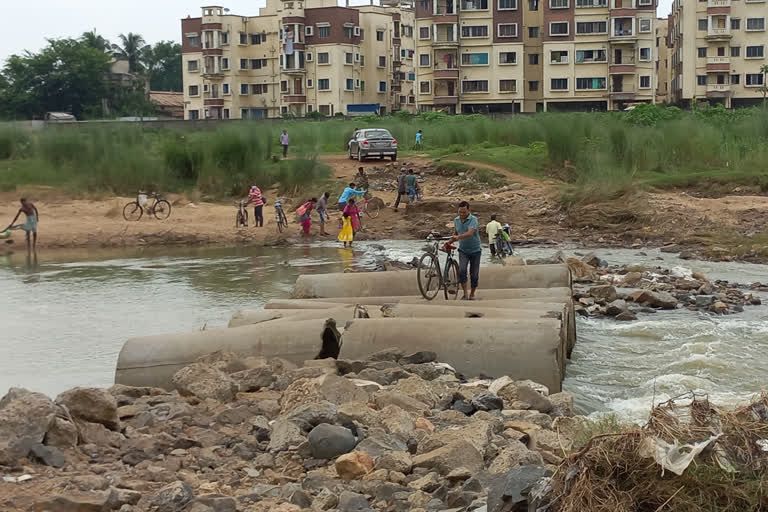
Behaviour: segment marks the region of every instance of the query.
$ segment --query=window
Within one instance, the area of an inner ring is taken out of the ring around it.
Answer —
[[[326,116],[330,116],[331,114],[331,109],[330,105],[318,105],[318,111],[321,113]]]
[[[577,34],[602,34],[607,33],[607,22],[604,21],[600,22],[577,22]]]
[[[488,0],[461,0],[461,10],[467,11],[478,10],[488,10]]]
[[[251,94],[255,95],[264,94],[268,94],[268,84],[251,84]],[[284,88],[286,89],[282,89],[282,83],[281,88],[283,92],[287,92],[287,81]]]
[[[313,88],[314,86],[313,79],[307,79],[306,87],[309,88]]]
[[[731,29],[734,30],[739,30],[740,28],[740,21],[742,21],[738,18],[731,18]]]
[[[311,25],[307,25],[309,26],[305,26],[305,36],[310,37],[314,35],[314,27]]]
[[[466,38],[473,38],[488,37],[488,25],[479,25],[477,26],[465,26],[461,27],[462,31],[461,33],[461,37]]]
[[[223,119],[230,119],[230,109],[226,108],[224,108],[223,111]]]
[[[697,49],[697,53],[699,58],[703,58],[707,57],[707,47],[700,47],[698,48]]]
[[[529,54],[529,65],[538,65],[539,63],[539,55],[537,54]]]
[[[190,85],[188,89],[189,95],[190,97],[194,97],[199,96],[199,86],[197,85]]]
[[[203,87],[203,92],[207,94],[208,92],[209,94],[209,84],[204,84]]]
[[[352,91],[354,88],[354,79],[348,78],[345,81],[345,90],[348,91]]]
[[[383,41],[384,39],[384,31],[380,30],[377,30],[376,33],[376,40],[379,41]]]
[[[313,105],[309,104],[307,106],[307,113],[309,113],[313,112]]]
[[[199,110],[189,110],[189,120],[198,120],[200,119]]]
[[[248,59],[240,59],[240,69],[243,70],[247,70],[248,68],[249,63]]]
[[[353,53],[347,52],[345,52],[345,64],[348,65],[352,65],[353,63]]]
[[[638,5],[641,6],[648,6],[652,5],[652,1],[654,0],[638,0]]]
[[[318,58],[317,62],[321,65],[325,65],[330,64],[329,53],[325,52],[321,52],[319,53],[318,54]]]
[[[323,26],[318,26],[317,29],[317,34],[318,38],[329,38],[330,36],[330,27],[329,25],[325,25]]]
[[[248,95],[249,93],[249,88],[248,84],[241,84],[240,87],[240,95]]]
[[[419,84],[419,90],[420,94],[430,94],[431,90],[431,82],[429,81],[420,81]]]
[[[532,92],[538,91],[539,89],[539,82],[537,81],[529,81],[528,84],[528,90]]]
[[[697,75],[697,85],[701,86],[705,86],[707,83],[707,79],[706,75]]]
[[[639,51],[639,60],[642,61],[650,61],[651,59],[651,48],[646,47],[644,48],[640,48]]]
[[[251,69],[261,69],[261,68],[266,66],[266,59],[251,59]]]
[[[343,28],[343,37],[349,39],[353,38],[353,26],[346,26],[346,24]]]
[[[288,91],[288,81],[284,80],[280,81],[280,89],[282,93],[287,93]]]
[[[360,88],[363,93],[365,90],[365,82],[366,81],[362,80],[360,82]]]
[[[539,1],[540,0],[529,0],[529,10],[532,11],[538,11]]]
[[[229,32],[222,32],[220,33],[221,43],[223,45],[228,45],[229,43]]]
[[[356,37],[361,37],[362,39],[362,32],[360,27],[355,26],[353,30],[353,35]]]
[[[759,59],[764,58],[764,46],[760,45],[761,46],[747,46],[745,50],[745,58],[750,59]]]
[[[539,27],[529,27],[528,30],[528,37],[531,38],[538,38],[539,36]]]
[[[763,85],[764,81],[764,76],[761,72],[756,74],[745,74],[745,87],[759,87]]]
[[[239,44],[242,45],[247,45],[248,43],[248,36],[246,33],[240,32],[239,35]]]
[[[499,55],[499,64],[516,64],[516,52],[501,52]]]
[[[498,24],[498,37],[517,37],[517,24]]]
[[[746,23],[746,31],[765,31],[765,18],[747,18]]]
[[[426,67],[430,66],[430,54],[420,54],[419,57],[419,65],[422,67]]]
[[[501,10],[513,10],[517,9],[517,0],[498,0],[498,9]]]
[[[318,79],[318,90],[320,90],[325,91],[330,90],[330,80],[328,79]]]
[[[499,92],[506,93],[513,93],[517,92],[516,84],[516,80],[511,79],[499,80]]]
[[[488,65],[488,53],[465,53],[461,55],[462,59],[462,65],[474,66],[479,65]]]
[[[738,85],[740,82],[740,75],[736,74],[732,75],[731,74],[731,78],[730,83],[734,85]]]
[[[379,56],[378,59],[378,67],[383,68],[387,67],[386,66],[386,57],[384,56]]]
[[[568,22],[550,22],[550,36],[567,36],[569,33],[569,26]]]
[[[707,18],[703,18],[698,20],[698,30],[702,31],[706,31],[708,28],[708,22]]]
[[[248,119],[249,117],[249,109],[245,108],[241,109],[241,118],[244,119]]]
[[[230,62],[229,58],[222,58],[222,69],[225,70],[229,70],[230,68]]]
[[[231,93],[230,88],[230,84],[226,83],[223,83],[222,86],[222,94],[225,95],[230,95]]]
[[[649,76],[640,76],[639,83],[639,88],[644,89],[649,89],[651,86],[651,77]]]
[[[420,27],[419,30],[419,39],[430,39],[430,28],[428,27]]]
[[[551,78],[551,84],[550,89],[554,91],[555,90],[568,90],[568,78]]]
[[[360,66],[363,67],[365,66],[365,57],[364,55],[360,55]]]
[[[355,58],[355,62],[359,62],[360,60],[360,54],[358,53],[356,53],[354,54]]]
[[[379,93],[383,93],[387,91],[387,82],[385,81],[379,81],[378,91]]]
[[[250,36],[252,45],[257,45],[261,44],[261,34],[251,34]]]
[[[643,18],[639,19],[639,32],[642,33],[650,33],[651,31],[651,20],[647,18]]]
[[[607,7],[607,0],[576,0],[575,8],[586,8]]]
[[[569,62],[568,55],[568,51],[551,51],[551,58],[550,62],[553,64],[565,64]]]
[[[599,49],[595,50],[576,50],[576,64],[588,63],[607,62],[607,54],[605,49]]]
[[[191,72],[197,72],[199,69],[199,62],[196,60],[192,60],[188,61],[188,71]]]
[[[462,83],[462,92],[467,93],[477,93],[488,92],[488,80],[463,80]]]
[[[739,46],[735,46],[730,48],[730,53],[731,57],[739,57],[740,55],[740,48]]]
[[[569,0],[550,0],[550,8],[553,9],[568,8],[569,6]]]
[[[313,60],[313,54],[311,53],[306,53],[305,56],[306,61],[308,62],[312,62]]]
[[[576,90],[602,90],[606,89],[606,78],[602,77],[597,77],[593,78],[576,78]]]

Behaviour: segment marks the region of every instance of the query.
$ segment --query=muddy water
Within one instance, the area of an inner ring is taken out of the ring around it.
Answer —
[[[208,249],[89,253],[41,253],[37,260],[20,255],[0,259],[0,395],[12,386],[22,386],[52,395],[76,385],[110,386],[116,358],[124,340],[133,336],[225,326],[234,310],[258,307],[271,298],[285,297],[299,274],[341,271],[346,267],[370,268],[383,256],[409,261],[422,248],[419,242],[357,243],[354,252],[328,244],[291,248]],[[764,372],[768,365],[768,307],[754,307],[737,316],[717,317],[685,311],[641,315],[638,321],[626,324],[605,320],[579,320],[579,339],[564,387],[575,394],[580,412],[616,411],[639,420],[644,416],[655,397],[657,401],[692,389],[708,392],[715,400],[731,402],[746,399],[767,383]],[[629,250],[598,250],[608,262],[687,267],[715,278],[739,282],[768,281],[768,270],[762,266],[726,263],[687,262],[649,250],[645,256]],[[554,248],[521,250],[525,257],[538,257],[554,253]]]

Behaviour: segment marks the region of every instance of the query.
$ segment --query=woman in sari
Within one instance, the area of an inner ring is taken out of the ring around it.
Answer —
[[[303,236],[309,236],[310,232],[311,224],[311,219],[310,215],[312,211],[317,200],[316,198],[312,198],[304,203],[297,209],[297,213],[299,216],[299,220],[302,227],[303,232]]]
[[[356,204],[354,199],[349,199],[346,206],[343,211],[343,213],[348,213],[351,220],[352,229],[355,232],[359,231],[360,227],[360,223],[359,218],[360,213],[359,209]]]

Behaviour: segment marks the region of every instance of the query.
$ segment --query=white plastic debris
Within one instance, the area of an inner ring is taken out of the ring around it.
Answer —
[[[662,477],[665,470],[669,470],[679,476],[683,473],[697,455],[703,451],[708,445],[719,438],[721,434],[709,438],[708,440],[693,444],[679,444],[676,440],[672,445],[659,438],[646,438],[640,446],[640,455],[644,457],[654,458],[657,463],[662,466]]]
[[[677,278],[682,278],[688,280],[692,280],[693,278],[692,274],[692,270],[685,267],[677,266],[670,269],[670,275]]]
[[[768,439],[762,439],[757,441],[756,440],[756,444],[760,450],[764,452],[768,452]]]
[[[21,483],[25,481],[29,480],[33,478],[33,476],[28,474],[25,474],[17,477],[9,476],[5,476],[3,477],[3,481],[7,483]]]

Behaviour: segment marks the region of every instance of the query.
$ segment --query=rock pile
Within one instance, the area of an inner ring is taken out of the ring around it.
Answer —
[[[435,360],[435,353],[385,350],[360,361],[316,359],[299,368],[283,360],[246,359],[230,353],[215,353],[179,371],[173,379],[176,391],[116,385],[109,389],[77,388],[61,394],[53,401],[38,393],[13,388],[0,402],[0,472],[6,479],[0,486],[0,510],[160,512],[362,511],[514,511],[536,506],[536,493],[565,455],[580,421],[572,415],[572,397],[566,393],[549,394],[546,388],[530,381],[515,381],[510,378],[465,381],[448,366]]]

